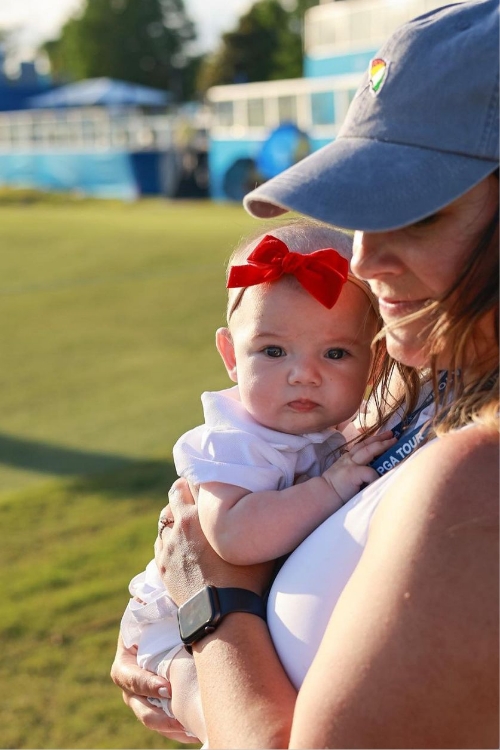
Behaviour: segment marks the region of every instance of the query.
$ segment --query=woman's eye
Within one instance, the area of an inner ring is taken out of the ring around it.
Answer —
[[[414,228],[424,227],[428,226],[434,223],[437,219],[439,214],[438,213],[434,213],[418,221],[413,223],[411,226],[416,227]]]
[[[269,357],[274,358],[278,358],[284,356],[285,354],[284,350],[280,347],[276,346],[268,346],[262,351]]]
[[[337,359],[341,359],[346,356],[347,352],[343,349],[337,348],[336,348],[328,350],[326,356],[327,358],[337,360]]]

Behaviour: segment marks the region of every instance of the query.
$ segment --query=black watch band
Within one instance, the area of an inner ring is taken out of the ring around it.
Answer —
[[[266,609],[264,601],[260,596],[249,590],[238,588],[219,588],[212,586],[206,586],[181,606],[178,611],[178,618],[180,637],[187,651],[192,653],[192,645],[214,631],[226,615],[235,612],[242,612],[257,615],[266,621]]]
[[[243,612],[253,614],[259,616],[266,621],[266,611],[263,599],[254,592],[245,589],[228,587],[230,588],[216,588],[217,595],[219,600],[221,618],[232,612]]]

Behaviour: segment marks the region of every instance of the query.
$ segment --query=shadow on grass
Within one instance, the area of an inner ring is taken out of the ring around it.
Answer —
[[[122,499],[135,498],[146,495],[156,502],[159,497],[164,506],[168,501],[168,491],[177,477],[174,465],[168,461],[153,460],[149,461],[137,461],[118,470],[98,474],[76,477],[71,481],[69,486],[77,493],[98,493],[105,497],[112,499]]]
[[[137,460],[125,456],[75,449],[39,441],[31,440],[0,433],[0,463],[14,468],[61,476],[85,475],[113,471],[137,464]]]
[[[152,492],[166,497],[169,488],[177,476],[173,464],[166,460],[141,460],[115,454],[86,451],[13,436],[0,432],[0,464],[22,470],[35,472],[68,479],[73,487],[78,490],[102,492],[110,496],[128,496],[145,492]]]

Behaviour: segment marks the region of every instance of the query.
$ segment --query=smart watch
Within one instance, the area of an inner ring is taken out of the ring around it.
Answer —
[[[207,635],[215,631],[223,617],[232,612],[244,612],[254,614],[266,620],[266,611],[263,599],[254,592],[239,588],[217,588],[213,586],[205,586],[177,609],[178,621],[180,637],[187,651],[192,654],[192,645]]]

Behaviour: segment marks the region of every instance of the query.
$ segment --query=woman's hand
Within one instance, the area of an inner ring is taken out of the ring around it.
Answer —
[[[259,616],[236,612],[223,618],[215,631],[195,645],[193,651],[208,740],[210,747],[230,748],[245,747],[287,747],[296,693],[281,666],[265,623]],[[266,588],[274,569],[274,562],[248,566],[233,565],[221,559],[205,538],[199,520],[195,501],[186,480],[180,478],[173,486],[169,494],[170,505],[160,514],[160,531],[155,547],[155,559],[170,596],[179,606],[206,585],[245,588],[261,595]],[[173,681],[172,688],[175,697],[176,685]]]
[[[168,717],[162,709],[156,708],[147,700],[148,697],[161,698],[170,697],[170,687],[167,680],[138,666],[134,648],[127,649],[120,636],[118,642],[117,651],[111,671],[111,678],[116,685],[121,688],[124,702],[133,712],[137,718],[146,728],[156,731],[169,739],[184,743],[193,743],[194,739],[191,735],[186,734],[181,724],[174,719]]]
[[[221,587],[237,587],[252,590],[261,596],[271,577],[274,566],[273,562],[249,566],[237,566],[224,561],[212,548],[206,539],[201,528],[194,498],[187,481],[179,478],[174,484],[169,493],[169,504],[159,516],[165,519],[155,544],[155,559],[169,593],[178,606],[185,602],[205,585],[213,585]]]

